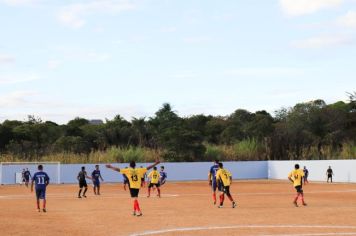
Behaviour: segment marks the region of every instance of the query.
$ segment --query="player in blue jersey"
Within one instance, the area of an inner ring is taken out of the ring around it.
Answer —
[[[38,167],[38,172],[35,173],[32,178],[31,187],[31,192],[33,192],[33,186],[35,182],[35,187],[37,203],[37,208],[40,213],[40,199],[44,200],[43,201],[43,212],[46,212],[46,188],[49,183],[49,179],[50,180],[46,172],[43,171],[43,167],[44,166],[40,165]]]
[[[164,166],[161,166],[160,169],[160,177],[161,175],[160,179],[159,183],[160,181],[160,185],[161,187],[164,183],[165,184],[167,178],[167,174],[164,170]]]
[[[31,174],[29,170],[28,169],[27,167],[26,169],[23,173],[24,183],[25,181],[25,185],[27,188],[31,177]]]
[[[104,181],[102,177],[99,169],[99,165],[95,165],[95,169],[92,173],[91,175],[92,177],[94,188],[93,186],[94,194],[96,195],[100,195],[100,180],[98,179],[101,179],[101,181]]]
[[[214,206],[216,203],[216,191],[218,187],[218,184],[216,180],[216,174],[219,168],[219,160],[215,160],[213,166],[211,166],[208,176],[209,180],[209,184],[212,188],[213,196],[213,200]]]

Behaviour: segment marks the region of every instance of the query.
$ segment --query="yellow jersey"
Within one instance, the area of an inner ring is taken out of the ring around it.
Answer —
[[[216,179],[217,181],[221,181],[222,182],[224,186],[230,186],[231,184],[231,179],[232,175],[231,174],[228,170],[224,169],[218,169],[218,171],[216,173]]]
[[[136,189],[140,189],[141,185],[141,178],[143,178],[145,173],[147,172],[147,168],[133,168],[129,167],[131,168],[120,169],[120,173],[126,175],[129,181],[129,187],[132,188]]]
[[[300,169],[296,169],[292,171],[291,171],[288,176],[289,179],[290,177],[293,181],[293,185],[296,186],[301,186],[302,184],[302,179],[304,176],[304,172]]]
[[[148,176],[149,179],[150,177],[150,183],[155,184],[157,184],[159,181],[160,177],[161,177],[159,172],[156,170],[154,170],[150,172]]]

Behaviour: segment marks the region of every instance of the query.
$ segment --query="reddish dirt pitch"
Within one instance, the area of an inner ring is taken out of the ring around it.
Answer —
[[[312,183],[304,186],[305,196],[308,206],[293,207],[292,202],[294,190],[289,182],[261,180],[257,181],[235,181],[231,188],[233,196],[238,203],[238,208],[232,209],[228,199],[223,209],[219,209],[213,205],[209,185],[205,182],[168,183],[162,187],[162,198],[158,198],[154,195],[150,198],[146,198],[147,189],[141,189],[140,196],[140,203],[144,216],[140,217],[131,216],[132,204],[128,191],[124,191],[121,184],[102,184],[102,196],[94,196],[90,186],[87,199],[76,199],[77,185],[50,185],[47,190],[47,213],[37,212],[35,208],[35,198],[25,186],[0,186],[0,235],[24,235],[28,236],[53,235],[163,235],[282,235],[290,236],[301,235],[309,236],[322,235],[356,235],[356,184],[336,184]]]

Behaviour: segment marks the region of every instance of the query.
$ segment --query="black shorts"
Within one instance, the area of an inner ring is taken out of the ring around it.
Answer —
[[[129,184],[129,180],[125,180],[124,179],[123,184]]]
[[[225,186],[222,184],[218,184],[218,189],[219,191],[224,193],[228,195],[230,195],[230,186]]]
[[[87,187],[87,183],[85,179],[84,181],[79,181],[79,186],[80,188]]]
[[[296,191],[299,193],[303,193],[303,190],[301,185],[297,186],[295,186]]]
[[[150,183],[148,187],[148,188],[152,188],[154,186],[158,187],[156,188],[160,187],[160,183]]]
[[[36,190],[36,198],[39,199],[46,199],[46,189],[44,188],[39,188],[37,189]]]
[[[133,188],[128,189],[130,190],[130,194],[132,198],[138,197],[139,191],[139,189]]]
[[[328,178],[332,178],[332,174],[328,174]]]

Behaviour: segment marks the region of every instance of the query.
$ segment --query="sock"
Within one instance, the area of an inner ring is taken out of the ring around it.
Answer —
[[[134,210],[136,213],[137,207],[137,200],[134,200]]]
[[[80,189],[78,195],[79,197],[81,195],[82,189]]]
[[[137,211],[140,212],[141,210],[140,209],[138,200],[136,198],[135,202]]]
[[[46,207],[46,200],[44,198],[43,203],[43,209],[47,208]]]
[[[224,199],[224,195],[220,195],[220,205],[223,205]]]
[[[83,194],[84,197],[87,191],[87,188],[85,188]]]
[[[213,193],[213,201],[216,202],[216,193]]]

